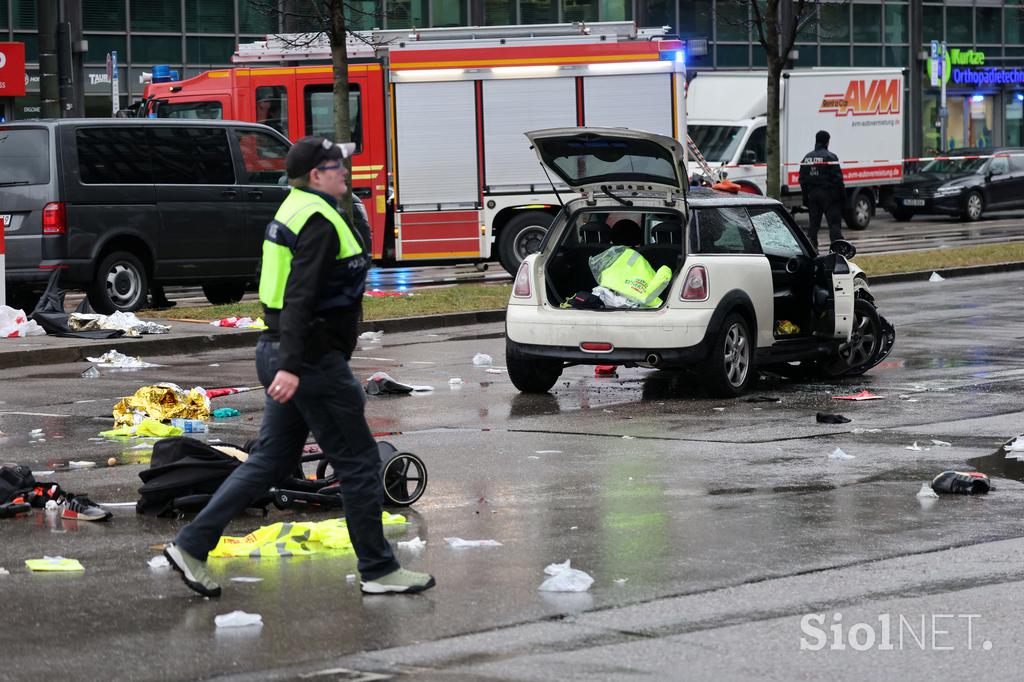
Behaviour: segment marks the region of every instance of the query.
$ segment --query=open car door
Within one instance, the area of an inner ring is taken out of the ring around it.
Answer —
[[[832,273],[832,284],[834,304],[834,338],[849,341],[851,337],[854,318],[854,306],[855,302],[854,289],[854,275],[846,259],[837,253],[829,256],[835,258],[835,263]]]

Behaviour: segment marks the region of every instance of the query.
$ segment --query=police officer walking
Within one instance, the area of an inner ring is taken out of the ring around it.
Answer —
[[[816,133],[814,150],[805,155],[801,163],[799,178],[804,203],[809,213],[809,225],[808,236],[817,249],[817,238],[823,214],[828,223],[830,242],[842,238],[841,225],[842,206],[845,198],[845,189],[837,155],[828,150],[830,134],[823,130]]]
[[[295,143],[284,161],[291,189],[266,231],[263,247],[259,292],[267,327],[256,348],[257,374],[266,391],[264,417],[257,444],[246,461],[221,485],[206,508],[167,545],[164,554],[189,588],[207,597],[219,597],[221,590],[206,568],[206,558],[233,517],[297,467],[310,430],[340,480],[347,526],[357,557],[363,593],[414,593],[434,587],[434,577],[400,568],[382,529],[382,486],[378,448],[364,416],[365,393],[347,363],[355,347],[366,275],[371,259],[365,243],[336,207],[347,191],[347,170],[342,161],[354,152],[354,144],[335,144],[321,137],[306,137]]]

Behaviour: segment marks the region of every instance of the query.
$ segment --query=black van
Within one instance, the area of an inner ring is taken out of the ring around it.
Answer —
[[[7,295],[11,301],[31,301],[30,293],[41,288],[56,267],[64,270],[60,283],[67,288],[83,287],[96,311],[107,313],[143,308],[150,284],[201,284],[210,303],[237,302],[254,281],[265,227],[288,191],[284,169],[289,140],[268,126],[238,122],[131,119],[63,119],[28,121],[0,125],[0,218],[5,230]]]

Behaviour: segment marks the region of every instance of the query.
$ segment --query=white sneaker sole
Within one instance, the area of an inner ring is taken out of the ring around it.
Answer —
[[[187,565],[179,549],[171,543],[164,548],[163,554],[168,561],[172,569],[178,572],[187,586],[194,591],[206,597],[215,598],[220,596],[222,589],[218,586],[214,589],[208,588],[201,583],[197,581]]]
[[[413,585],[409,586],[381,584],[373,581],[361,582],[361,592],[368,594],[411,594],[421,592],[433,587],[436,583],[432,576],[429,581],[423,585]]]

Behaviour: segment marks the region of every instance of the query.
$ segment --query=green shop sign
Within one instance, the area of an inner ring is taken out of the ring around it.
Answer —
[[[983,51],[971,49],[965,50],[950,48],[947,52],[944,64],[943,81],[956,85],[971,86],[1018,85],[1024,84],[1024,69],[1016,67],[998,67],[985,65],[985,55]]]

